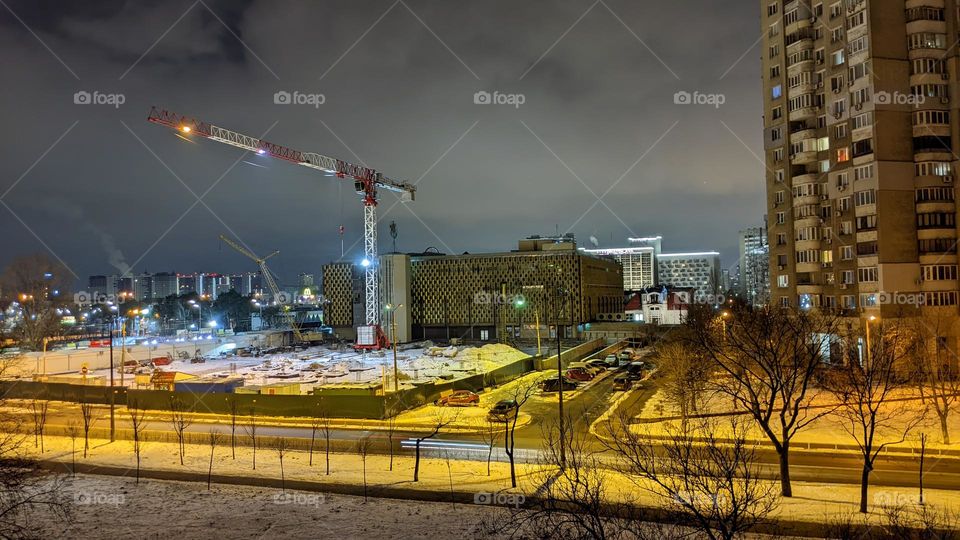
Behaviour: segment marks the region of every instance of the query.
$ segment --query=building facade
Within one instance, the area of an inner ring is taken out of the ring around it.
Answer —
[[[451,255],[427,253],[410,255],[386,255],[381,259],[380,288],[383,304],[404,305],[398,316],[408,313],[412,339],[462,338],[485,341],[533,334],[538,320],[545,335],[554,335],[558,327],[562,335],[573,337],[584,323],[596,320],[598,314],[623,311],[623,281],[620,265],[615,261],[578,252],[572,239],[529,238],[521,241],[519,251],[499,253]],[[337,263],[324,266],[323,289],[329,304],[329,324],[337,329],[359,324],[360,318],[350,316],[359,297],[356,276],[361,273],[349,263]]]
[[[954,0],[891,2],[856,0],[817,3],[762,1],[764,130],[772,303],[783,306],[834,308],[853,316],[892,316],[903,312],[904,305],[883,301],[893,295],[919,295],[924,306],[945,307],[955,316],[958,298],[956,209],[954,191],[957,130],[960,125],[950,94],[958,79],[958,6]]]
[[[657,259],[659,279],[658,285],[664,285],[671,288],[688,289],[692,290],[697,301],[706,301],[711,298],[716,298],[719,293],[720,281],[720,253],[713,251],[703,252],[660,254]]]
[[[596,256],[611,257],[619,262],[623,268],[624,290],[629,291],[636,291],[656,285],[658,281],[658,273],[657,256],[661,253],[661,236],[645,238],[628,238],[629,247],[611,248],[580,249],[585,253]]]
[[[770,290],[769,269],[769,249],[766,227],[752,227],[739,231],[739,273],[738,292],[743,299],[751,305],[762,306],[768,303]]]

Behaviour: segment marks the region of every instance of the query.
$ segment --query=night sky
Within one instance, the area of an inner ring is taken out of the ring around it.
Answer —
[[[152,104],[280,144],[368,165],[391,177],[418,183],[417,201],[400,205],[390,192],[381,195],[380,250],[392,250],[387,224],[397,221],[400,251],[482,252],[514,249],[518,238],[531,234],[575,233],[582,245],[624,245],[628,236],[664,235],[664,251],[720,250],[726,266],[735,263],[738,229],[759,224],[764,213],[758,13],[755,3],[710,0],[630,1],[264,1],[61,2],[0,0],[0,112],[4,121],[0,167],[0,227],[4,232],[0,266],[21,254],[42,251],[59,257],[86,285],[87,275],[120,271],[242,271],[256,268],[216,239],[220,233],[236,237],[256,252],[282,251],[271,266],[285,281],[340,257],[339,224],[344,224],[348,260],[361,259],[362,210],[353,185],[302,167],[247,154],[236,148],[201,139],[194,145],[145,120]],[[677,91],[724,94],[723,106],[673,104]],[[322,105],[273,103],[277,91],[324,95]],[[473,103],[477,91],[522,95],[523,105]],[[122,105],[73,103],[79,91],[122,96]]]

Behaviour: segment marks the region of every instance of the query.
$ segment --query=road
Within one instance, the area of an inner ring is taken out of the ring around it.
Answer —
[[[824,451],[805,451],[794,449],[791,453],[791,478],[796,481],[859,484],[862,462],[857,454]],[[588,431],[591,424],[609,409],[620,394],[612,390],[613,373],[608,373],[573,395],[565,395],[565,416],[571,419],[576,436],[584,436],[587,449],[602,453],[604,448],[601,442]],[[516,429],[516,457],[519,462],[531,462],[537,460],[543,440],[542,432],[557,425],[558,405],[555,395],[546,396],[536,395],[523,406],[522,412],[531,415],[531,422]],[[425,442],[422,449],[426,456],[441,451],[455,459],[487,459],[487,447],[477,433],[443,433]],[[918,485],[919,461],[909,456],[886,455],[878,459],[871,477],[871,485],[911,487]],[[929,456],[925,464],[924,485],[929,488],[954,489],[960,487],[960,460]],[[653,380],[632,391],[618,406],[619,410],[637,415],[645,402],[657,391]],[[53,430],[62,429],[79,418],[76,404],[59,404],[51,410],[47,426]],[[311,427],[284,427],[260,425],[257,430],[258,436],[310,439]],[[758,453],[762,472],[767,478],[778,478],[778,456],[772,449],[762,448]],[[411,438],[424,435],[422,431],[398,428],[393,437],[394,452],[410,452]],[[358,439],[357,429],[334,428],[331,432],[331,442],[346,449]],[[212,429],[230,435],[229,418],[217,424],[197,422],[187,427],[188,432],[204,434]],[[374,442],[374,451],[386,453],[389,448],[386,432],[374,430],[363,430]],[[148,421],[147,430],[171,433],[173,429],[169,421]],[[501,438],[493,455],[494,459],[506,460]],[[127,414],[117,414],[118,427],[127,427]],[[237,428],[237,436],[241,443],[247,438],[242,426]],[[108,419],[101,417],[97,427],[106,427]],[[21,408],[25,423],[30,424],[29,415]]]

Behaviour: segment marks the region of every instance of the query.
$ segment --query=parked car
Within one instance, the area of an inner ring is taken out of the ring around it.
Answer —
[[[579,361],[577,362],[572,362],[566,367],[569,369],[582,369],[588,372],[593,376],[595,376],[604,370],[606,368],[602,368],[590,365],[587,362]]]
[[[587,362],[587,366],[596,368],[602,372],[606,370],[611,366],[604,360],[598,359],[594,359]]]
[[[480,396],[472,391],[466,390],[456,390],[445,395],[440,395],[442,396],[433,403],[439,406],[472,406],[480,404]]]
[[[630,362],[633,356],[633,353],[622,350],[617,354],[617,358],[618,362]]]
[[[517,416],[519,406],[515,400],[501,400],[494,405],[488,412],[488,420],[496,422],[508,422]]]
[[[594,375],[584,368],[580,367],[573,367],[575,368],[570,368],[566,371],[565,376],[570,379],[576,381],[586,382],[592,380],[594,377]]]
[[[629,375],[619,375],[614,378],[613,385],[613,389],[623,391],[630,390],[633,386],[634,381],[630,379]]]
[[[544,392],[559,392],[561,385],[559,377],[553,377],[543,381],[541,384],[541,390]],[[577,387],[577,383],[564,376],[562,389],[566,391],[569,390],[575,390]]]
[[[626,376],[632,380],[639,380],[643,378],[645,370],[645,366],[643,362],[634,362],[627,365],[626,368]]]

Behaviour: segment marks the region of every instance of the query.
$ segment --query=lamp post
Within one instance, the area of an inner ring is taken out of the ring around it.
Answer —
[[[560,300],[560,287],[556,286],[555,309],[556,316],[555,323],[557,343],[557,359],[558,383],[558,414],[559,442],[561,469],[565,468],[565,444],[564,423],[563,400],[563,388],[565,380],[562,365],[562,346],[560,326],[561,307]]]
[[[112,312],[117,310],[116,306],[110,306],[109,321],[109,338],[110,360],[110,441],[115,442],[115,399],[114,376],[115,367],[114,364],[114,340],[115,334],[114,329],[115,327],[116,315]]]
[[[514,302],[514,305],[516,309],[517,317],[517,334],[518,340],[522,340],[522,313],[525,306],[525,300],[521,294]]]
[[[866,340],[865,369],[869,369],[871,358],[871,345],[870,322],[877,320],[877,316],[872,315],[867,318],[866,323]]]

